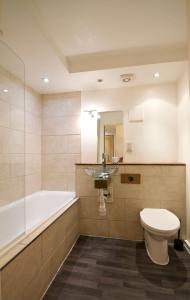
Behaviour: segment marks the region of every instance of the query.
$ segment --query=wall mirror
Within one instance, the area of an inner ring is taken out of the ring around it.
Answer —
[[[99,113],[100,117],[98,120],[98,162],[102,162],[102,153],[106,153],[106,159],[108,163],[122,161],[123,155],[123,112],[121,111],[113,111],[111,112],[103,112]]]

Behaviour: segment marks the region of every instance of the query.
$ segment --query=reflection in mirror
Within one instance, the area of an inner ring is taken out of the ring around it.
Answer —
[[[122,161],[123,155],[123,113],[120,111],[115,111],[111,112],[104,112],[100,113],[100,118],[98,121],[98,162],[101,162],[102,158],[102,153],[106,153],[106,161],[109,163],[113,163],[111,162],[117,163],[118,161]]]

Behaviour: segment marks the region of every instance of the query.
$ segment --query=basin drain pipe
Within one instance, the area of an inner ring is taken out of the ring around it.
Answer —
[[[100,200],[99,211],[100,216],[106,216],[106,207],[105,202],[104,189],[100,189],[99,191],[100,195],[99,200]]]

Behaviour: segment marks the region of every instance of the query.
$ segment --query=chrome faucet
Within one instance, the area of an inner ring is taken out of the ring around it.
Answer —
[[[104,153],[102,153],[102,163],[103,169],[106,169],[106,154]]]

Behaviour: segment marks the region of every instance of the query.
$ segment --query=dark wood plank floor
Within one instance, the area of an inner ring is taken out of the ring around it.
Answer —
[[[170,246],[169,250],[170,254],[170,263],[166,266],[159,266],[152,263],[148,257],[143,242],[139,242],[127,241],[103,238],[94,238],[81,236],[57,276],[44,298],[46,300],[113,300],[135,300],[139,299],[164,300],[186,300],[190,299],[190,256],[186,251],[182,252],[177,252]]]

